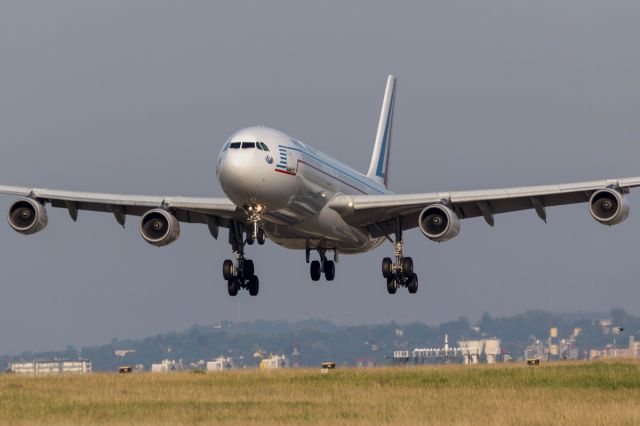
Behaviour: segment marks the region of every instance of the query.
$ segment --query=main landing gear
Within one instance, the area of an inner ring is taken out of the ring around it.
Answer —
[[[406,287],[411,294],[415,294],[418,290],[418,276],[413,270],[413,261],[411,257],[403,257],[402,224],[399,217],[395,224],[395,241],[394,245],[395,257],[395,261],[386,256],[382,261],[382,274],[387,283],[387,290],[389,294],[395,294],[399,287]]]
[[[228,259],[223,262],[223,277],[227,282],[228,292],[230,296],[236,296],[241,288],[248,290],[251,296],[257,296],[259,292],[259,280],[255,273],[253,261],[244,257],[244,248],[245,244],[252,244],[257,240],[259,244],[264,244],[264,232],[257,227],[257,222],[254,223],[254,235],[248,235],[244,240],[244,225],[235,221],[230,224],[229,231],[229,241],[236,256],[236,263]]]
[[[320,256],[320,261],[316,260],[310,262],[310,254],[311,248],[306,248],[306,262],[310,264],[310,273],[312,281],[316,282],[320,280],[322,274],[324,273],[325,279],[328,281],[333,281],[335,277],[335,264],[338,260],[338,254],[337,250],[334,250],[334,260],[328,260],[326,256],[327,249],[323,248],[318,248],[317,250]]]

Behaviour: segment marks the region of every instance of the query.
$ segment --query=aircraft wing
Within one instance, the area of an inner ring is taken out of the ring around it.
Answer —
[[[0,185],[0,194],[13,195],[23,197],[31,197],[49,203],[54,207],[67,209],[75,222],[78,216],[78,211],[84,210],[89,211],[110,213],[114,215],[118,223],[124,226],[126,215],[141,216],[146,212],[154,208],[164,207],[170,209],[180,222],[195,223],[201,223],[209,225],[211,231],[217,235],[217,226],[228,227],[229,219],[244,217],[244,212],[238,210],[236,206],[229,200],[225,198],[213,198],[129,195],[81,192],[32,188]]]
[[[546,222],[546,207],[587,202],[595,191],[609,187],[617,188],[623,193],[628,193],[630,188],[640,186],[640,177],[604,180],[566,184],[484,190],[444,192],[415,194],[368,195],[340,195],[333,199],[328,205],[336,211],[350,224],[368,228],[372,235],[377,237],[393,233],[395,218],[402,218],[402,229],[410,229],[418,226],[418,216],[425,207],[437,203],[446,203],[461,219],[483,216],[488,223],[493,226],[493,215],[530,209],[535,210],[539,217]]]

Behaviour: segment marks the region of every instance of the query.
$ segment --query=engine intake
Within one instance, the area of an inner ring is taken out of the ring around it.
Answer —
[[[32,235],[45,229],[48,223],[48,216],[45,208],[39,201],[29,198],[24,198],[16,201],[10,206],[8,216],[8,222],[12,229],[21,234],[28,235]]]
[[[432,241],[441,242],[447,241],[457,236],[460,230],[460,223],[456,214],[449,208],[444,205],[439,204],[435,204],[425,208],[419,215],[419,226],[424,235]]]
[[[596,191],[592,196],[589,203],[590,207],[590,213],[593,218],[600,223],[611,226],[621,223],[628,217],[630,210],[629,206],[621,193],[611,188],[607,188]]]
[[[180,235],[180,225],[176,217],[166,210],[160,209],[155,209],[149,211],[142,216],[140,227],[140,233],[144,240],[150,244],[158,247],[165,246],[172,243],[178,239]]]

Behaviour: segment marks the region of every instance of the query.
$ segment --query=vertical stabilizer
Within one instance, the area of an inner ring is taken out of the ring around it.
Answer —
[[[387,186],[388,182],[389,156],[391,145],[391,138],[396,90],[396,79],[393,75],[389,75],[383,101],[382,108],[377,131],[374,148],[369,170],[367,176],[381,184]]]

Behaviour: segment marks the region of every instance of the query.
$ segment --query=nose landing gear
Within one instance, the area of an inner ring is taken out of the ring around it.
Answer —
[[[264,208],[263,206],[258,204],[254,206],[247,206],[246,209],[250,214],[249,221],[252,225],[253,230],[252,234],[247,234],[247,244],[252,245],[256,240],[259,245],[264,245],[266,238],[264,231],[259,226],[259,222],[261,221]]]
[[[411,294],[415,294],[418,290],[418,277],[413,268],[413,261],[411,257],[403,257],[402,227],[401,220],[398,218],[395,225],[395,241],[394,245],[395,257],[395,261],[388,257],[382,259],[382,274],[387,283],[387,290],[389,294],[395,294],[399,287],[406,287]]]
[[[315,260],[310,263],[310,273],[312,281],[316,282],[320,280],[322,274],[324,273],[325,279],[328,281],[333,281],[335,277],[335,265],[338,255],[336,250],[334,250],[334,260],[328,260],[326,256],[327,249],[319,248],[317,250],[320,256],[320,261]],[[306,258],[308,264],[309,262],[311,248],[306,248]]]

